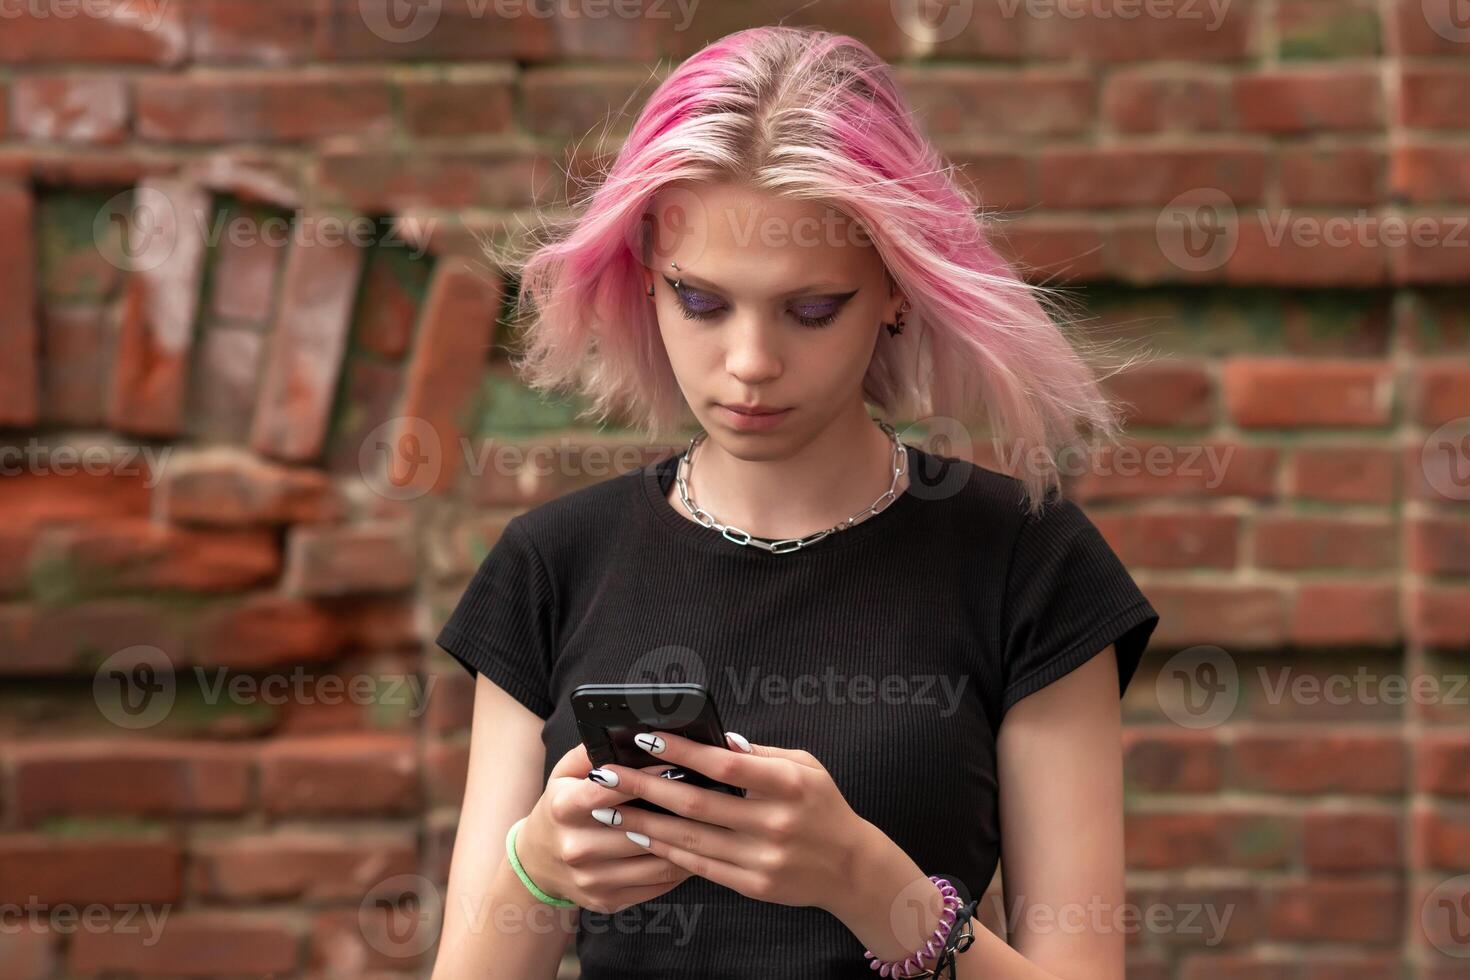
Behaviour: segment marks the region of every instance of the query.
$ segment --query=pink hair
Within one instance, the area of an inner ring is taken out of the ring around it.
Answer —
[[[643,256],[634,253],[652,195],[671,184],[739,182],[777,194],[829,202],[859,223],[910,302],[909,329],[897,337],[882,337],[863,382],[864,396],[895,419],[920,419],[936,415],[989,425],[994,439],[1014,447],[1032,510],[1060,480],[1058,455],[1080,447],[1084,433],[1116,440],[1118,420],[1096,374],[1054,322],[1045,304],[1050,290],[1024,282],[989,243],[979,208],[917,127],[888,66],[865,44],[844,34],[769,25],[728,34],[685,60],[652,92],[605,176],[575,208],[565,227],[521,260],[488,247],[498,266],[521,277],[515,317],[525,323],[526,354],[514,364],[529,386],[539,391],[575,390],[591,402],[580,417],[623,415],[654,434],[677,430],[692,418],[668,359],[641,277]]]

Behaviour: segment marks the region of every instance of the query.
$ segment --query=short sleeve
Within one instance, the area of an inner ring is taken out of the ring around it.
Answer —
[[[555,620],[554,595],[548,574],[539,554],[516,517],[510,520],[475,572],[474,576],[435,641],[472,673],[482,674],[544,720],[554,710],[550,690],[553,634]]]
[[[1120,694],[1125,691],[1160,618],[1092,521],[1069,499],[1052,497],[1038,514],[1027,514],[1014,544],[1005,592],[1004,634],[1006,679],[1000,708],[1002,717],[1014,703],[1070,672],[1111,644],[1115,646]]]

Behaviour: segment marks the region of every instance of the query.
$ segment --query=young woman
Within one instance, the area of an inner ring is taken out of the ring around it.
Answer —
[[[435,977],[550,978],[573,936],[585,980],[926,975],[952,933],[955,905],[981,896],[1002,862],[1008,942],[980,925],[953,967],[968,980],[1120,980],[1123,976],[1123,823],[1119,702],[1159,618],[1090,521],[1058,492],[1058,453],[1118,428],[1095,369],[1063,335],[1041,300],[989,247],[974,205],[919,132],[887,66],[864,45],[841,34],[763,27],[725,37],[682,63],[649,99],[615,161],[567,227],[517,265],[528,345],[519,369],[540,390],[578,390],[601,418],[620,413],[664,433],[693,418],[701,430],[690,446],[532,509],[510,520],[437,639],[477,677],[471,755]],[[659,767],[591,769],[568,699],[579,683],[694,680],[709,688],[729,729],[728,747],[704,746],[665,732],[652,744],[663,759],[746,789],[742,798],[656,777]],[[983,420],[1020,473],[1003,473],[904,443],[883,417]],[[666,808],[665,814],[623,804],[636,798]]]

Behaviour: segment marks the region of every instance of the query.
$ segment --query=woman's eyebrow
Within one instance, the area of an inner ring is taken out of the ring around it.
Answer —
[[[842,284],[829,281],[819,281],[777,295],[778,300],[798,295],[819,293],[825,296],[845,299],[856,293],[858,289],[844,290]],[[720,294],[724,292],[720,287],[694,276],[681,272],[678,278],[681,283]],[[664,273],[663,276],[672,288],[675,280]]]

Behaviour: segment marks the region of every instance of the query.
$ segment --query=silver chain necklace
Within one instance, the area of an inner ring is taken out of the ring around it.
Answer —
[[[906,448],[890,424],[874,417],[874,421],[893,441],[893,476],[890,488],[881,495],[866,509],[857,513],[832,527],[800,538],[789,538],[769,542],[756,538],[742,529],[721,523],[694,502],[689,492],[686,473],[691,469],[695,447],[707,437],[708,432],[702,432],[692,438],[688,448],[679,458],[677,478],[680,499],[692,517],[702,526],[720,531],[725,538],[739,545],[753,545],[774,553],[790,553],[814,543],[834,532],[847,529],[882,510],[898,496],[896,490],[900,476],[905,472],[908,458]]]

